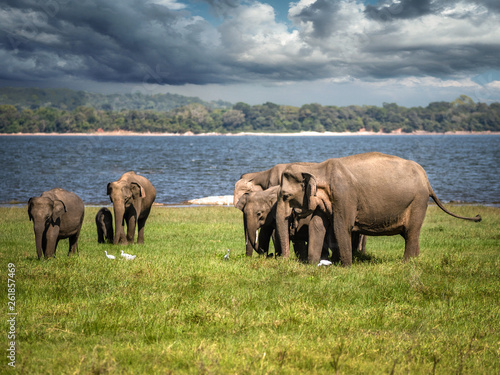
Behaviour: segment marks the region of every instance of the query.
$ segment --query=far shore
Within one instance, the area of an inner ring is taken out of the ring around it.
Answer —
[[[314,132],[280,133],[245,132],[237,133],[202,133],[196,134],[189,131],[185,133],[167,133],[145,132],[134,132],[121,130],[108,132],[104,131],[85,133],[0,133],[0,136],[165,136],[169,137],[178,136],[373,136],[396,135],[500,135],[500,132],[485,131],[485,132],[466,131],[446,132],[437,132],[417,131],[410,133],[406,133],[398,129],[389,133],[362,130],[355,132]]]

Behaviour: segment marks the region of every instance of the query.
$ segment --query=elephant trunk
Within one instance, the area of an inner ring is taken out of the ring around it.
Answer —
[[[258,227],[252,223],[250,224],[249,224],[245,214],[244,217],[244,223],[246,242],[246,255],[251,257],[253,254],[253,250],[257,251],[256,234]]]
[[[36,248],[38,259],[41,259],[44,254],[44,241],[45,225],[35,224],[34,226],[35,240],[36,244]]]
[[[280,246],[282,255],[285,259],[289,257],[290,249],[289,226],[289,218],[291,214],[291,210],[288,204],[279,197],[278,199],[276,211],[276,229],[278,240]]]
[[[125,209],[123,204],[118,203],[114,201],[113,203],[115,223],[115,229],[114,238],[113,242],[115,245],[121,243],[127,243],[124,226],[124,217]]]

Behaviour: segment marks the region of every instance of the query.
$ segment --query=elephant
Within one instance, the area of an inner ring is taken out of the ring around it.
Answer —
[[[340,259],[343,266],[350,266],[352,262],[352,232],[375,236],[400,234],[405,240],[404,261],[420,254],[419,237],[430,197],[446,213],[457,218],[479,222],[482,218],[478,215],[473,218],[456,215],[445,208],[432,189],[424,169],[415,162],[397,157],[376,152],[371,152],[344,157],[329,159],[321,163],[307,166],[299,165],[292,165],[283,170],[280,194],[277,205],[277,232],[284,258],[289,256],[288,221],[292,209],[297,210],[303,215],[317,211],[325,213],[330,220],[334,235],[339,247]],[[310,254],[309,261],[313,263],[319,261],[319,254]]]
[[[28,213],[30,221],[33,221],[37,255],[39,260],[43,257],[50,258],[55,256],[56,250],[59,240],[69,238],[69,249],[68,256],[78,252],[78,240],[84,217],[84,204],[81,198],[75,194],[60,188],[56,188],[51,190],[43,192],[39,197],[33,197],[28,200]]]
[[[246,256],[252,256],[254,248],[260,254],[267,253],[270,239],[272,234],[275,229],[275,207],[272,208],[272,214],[269,218],[267,215],[259,220],[255,216],[250,220],[246,219],[260,210],[261,214],[267,210],[276,203],[275,196],[266,193],[248,198],[253,193],[262,192],[271,188],[271,187],[280,185],[282,172],[290,165],[297,165],[308,166],[315,163],[289,163],[285,164],[278,164],[268,170],[243,174],[240,179],[236,182],[234,192],[234,206],[244,212],[244,222],[246,246]],[[296,220],[290,220],[289,230],[295,233],[294,248],[300,259],[304,256],[304,240],[308,236],[303,233],[308,227],[309,222],[313,218],[309,217],[308,219],[301,219],[301,224],[299,228]],[[360,236],[353,233],[353,246],[361,252],[365,253],[366,236]],[[329,241],[334,250],[333,259],[339,258],[335,241]],[[317,221],[320,229],[323,218],[315,217],[312,221],[314,225]],[[256,230],[261,227],[257,244],[256,243]],[[275,248],[277,248],[278,254],[281,254],[281,249],[275,241]],[[319,234],[315,233],[314,239]],[[295,221],[295,227],[291,224]],[[247,207],[247,202],[251,202]],[[274,201],[271,205],[270,200]],[[249,230],[247,226],[251,227]],[[307,248],[305,252],[307,255]]]
[[[252,256],[253,250],[262,255],[268,255],[269,243],[271,238],[276,227],[276,204],[280,187],[277,185],[263,191],[259,191],[243,194],[237,203],[236,208],[240,209],[243,213],[246,247],[246,256]],[[317,247],[322,249],[322,258],[326,260],[329,256],[328,247],[335,248],[333,237],[327,234],[328,225],[325,225],[324,217],[310,215],[304,218],[299,218],[296,214],[289,219],[289,236],[292,241],[296,255],[301,260],[307,260],[308,247]],[[281,250],[279,246],[279,242],[274,241],[276,254],[281,256]],[[257,242],[256,233],[260,228]]]
[[[113,204],[115,224],[114,244],[121,244],[134,243],[136,224],[138,228],[138,233],[137,244],[144,243],[144,228],[153,203],[156,197],[156,190],[149,180],[142,176],[138,175],[134,171],[130,171],[125,173],[116,181],[108,183],[107,188],[107,194]],[[125,236],[125,222],[127,226],[127,233]]]
[[[329,250],[331,250],[331,259],[335,264],[340,261],[339,247],[330,224],[330,220],[325,213],[318,210],[304,217],[296,211],[292,209],[289,220],[289,228],[290,238],[294,246],[294,251],[299,260],[316,264],[317,257],[312,258],[312,254],[320,255],[320,259],[330,259]],[[361,254],[366,254],[366,236],[355,231],[351,233],[352,251]]]
[[[252,256],[254,249],[259,254],[267,254],[271,237],[275,229],[275,217],[277,194],[280,186],[274,186],[266,190],[246,193],[241,196],[236,204],[236,208],[240,209],[243,213],[244,229],[245,233],[246,253],[247,256]],[[256,232],[259,231],[258,242]],[[276,251],[281,252],[278,248]]]
[[[109,243],[113,243],[114,238],[113,229],[113,220],[111,212],[108,208],[104,207],[97,212],[95,219],[97,230],[98,239],[98,243],[105,243],[106,241]]]

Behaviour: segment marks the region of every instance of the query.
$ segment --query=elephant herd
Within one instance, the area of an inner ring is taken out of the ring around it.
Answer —
[[[107,192],[113,205],[115,220],[115,230],[113,236],[112,216],[110,211],[106,208],[101,208],[96,215],[96,223],[99,243],[104,242],[105,238],[110,242],[117,244],[134,243],[135,231],[138,227],[138,236],[137,243],[144,243],[144,227],[156,196],[156,190],[149,180],[131,171],[124,174],[116,181],[107,184]],[[29,218],[33,223],[37,253],[39,260],[43,255],[47,258],[54,257],[59,240],[69,238],[69,255],[78,252],[78,239],[84,217],[84,204],[80,197],[73,193],[60,188],[56,188],[42,193],[39,197],[30,198],[28,204],[28,212]],[[125,235],[125,223],[127,227],[127,232]]]
[[[276,254],[289,257],[290,239],[294,245],[294,251],[299,259],[315,264],[321,260],[329,257],[345,266],[351,266],[353,250],[364,250],[366,236],[401,235],[405,241],[404,260],[420,255],[419,237],[430,196],[445,213],[458,218],[479,222],[481,217],[468,218],[453,214],[444,207],[433,191],[423,168],[415,162],[397,157],[376,152],[329,159],[320,163],[301,163],[279,164],[266,171],[245,174],[236,182],[234,192],[234,205],[243,212],[247,256],[251,256],[254,250],[261,254],[267,254],[271,236],[274,241]]]
[[[246,247],[246,255],[251,256],[254,250],[259,254],[268,256],[270,242],[272,237],[276,256],[289,257],[291,240],[298,260],[315,264],[325,258],[346,266],[351,266],[353,251],[364,252],[367,236],[393,235],[400,234],[405,240],[404,260],[419,255],[419,237],[430,196],[445,213],[458,218],[478,222],[482,218],[478,215],[473,218],[459,216],[448,211],[437,198],[422,167],[417,163],[394,156],[374,152],[326,160],[321,163],[301,163],[279,164],[265,171],[244,174],[234,185],[234,206],[243,212]],[[115,229],[111,212],[106,208],[100,209],[95,217],[99,243],[107,240],[116,244],[134,243],[136,226],[138,231],[137,243],[144,243],[144,228],[156,195],[156,190],[149,180],[131,171],[124,174],[118,180],[107,184],[107,192],[113,205]],[[28,203],[28,214],[33,223],[38,258],[54,256],[59,239],[69,238],[69,254],[77,253],[78,249],[78,240],[84,216],[84,203],[77,195],[57,187],[30,199]]]

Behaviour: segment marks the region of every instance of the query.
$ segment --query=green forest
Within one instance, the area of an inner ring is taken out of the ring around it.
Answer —
[[[146,95],[138,93],[105,95],[62,89],[25,89],[1,88],[0,93],[0,133],[89,133],[99,131],[122,131],[168,133],[202,133],[275,132],[286,133],[306,131],[325,132],[355,132],[361,130],[389,133],[399,129],[407,134],[417,131],[437,132],[456,131],[500,131],[500,103],[476,103],[464,94],[452,102],[433,102],[425,107],[405,107],[392,103],[384,103],[381,107],[368,105],[328,106],[313,103],[299,107],[277,104],[268,102],[260,105],[250,105],[245,103],[205,102],[197,98],[171,94]]]

